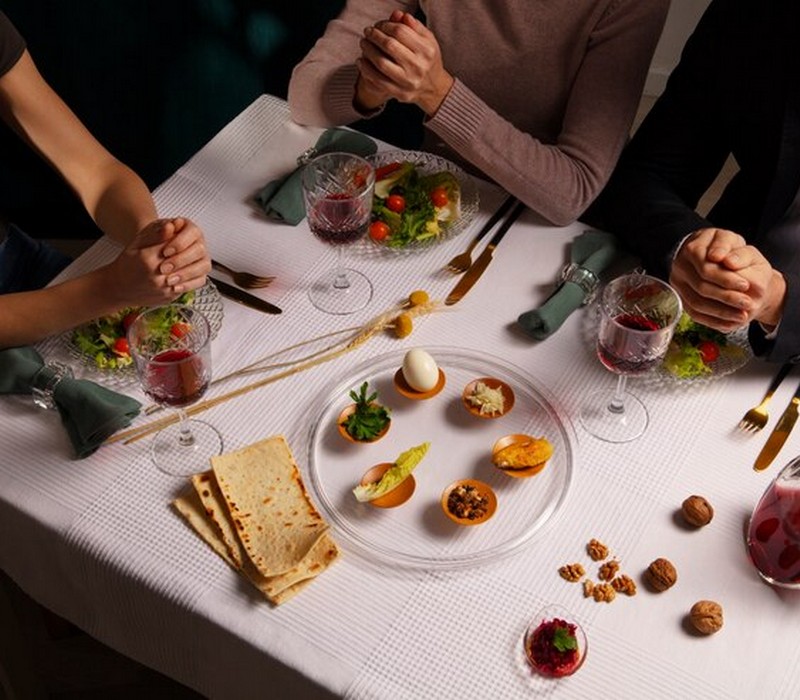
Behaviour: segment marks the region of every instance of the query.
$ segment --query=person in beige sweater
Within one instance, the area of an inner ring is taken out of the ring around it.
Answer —
[[[423,148],[466,165],[495,182],[554,225],[566,225],[578,219],[604,187],[629,136],[649,65],[668,11],[669,0],[561,0],[557,2],[542,0],[351,0],[293,71],[287,96],[293,119],[300,124],[318,126],[344,125],[379,114],[389,99],[417,105],[424,113],[425,141]],[[422,10],[425,24],[414,16]]]

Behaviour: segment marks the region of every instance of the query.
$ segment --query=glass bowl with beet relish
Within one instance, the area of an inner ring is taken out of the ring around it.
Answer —
[[[523,640],[525,656],[530,666],[543,677],[560,678],[571,675],[579,669],[585,658],[588,646],[586,636],[581,626],[568,611],[558,606],[547,606],[537,613],[527,628]]]

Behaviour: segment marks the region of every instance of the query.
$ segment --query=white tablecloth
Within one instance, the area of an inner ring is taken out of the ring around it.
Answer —
[[[564,507],[536,538],[513,556],[463,571],[425,571],[370,565],[340,541],[345,556],[293,601],[273,610],[186,527],[168,504],[184,485],[158,472],[150,463],[147,441],[105,447],[86,460],[74,461],[57,415],[37,410],[25,397],[0,398],[0,565],[28,593],[111,646],[213,697],[309,697],[336,694],[354,698],[527,697],[535,692],[570,697],[800,698],[800,596],[763,585],[748,561],[742,535],[747,516],[778,468],[798,451],[800,433],[793,434],[772,469],[758,475],[750,467],[766,436],[742,437],[734,429],[745,408],[759,401],[774,369],[755,360],[734,375],[694,386],[633,380],[629,384],[649,407],[652,421],[644,438],[618,446],[589,437],[578,425],[577,412],[588,391],[614,384],[585,337],[586,312],[576,312],[554,336],[538,344],[517,331],[515,318],[545,299],[581,225],[549,228],[527,213],[512,227],[480,282],[460,304],[417,321],[414,333],[402,341],[384,333],[348,355],[226,403],[203,415],[223,432],[228,450],[277,434],[285,434],[303,469],[309,438],[309,416],[330,383],[370,357],[416,346],[451,346],[485,353],[516,365],[553,395],[558,409],[574,423],[577,454],[574,477]],[[292,167],[295,156],[315,141],[320,131],[290,124],[285,103],[265,95],[252,104],[156,192],[161,215],[187,215],[204,227],[213,256],[233,266],[278,275],[275,285],[258,293],[285,309],[281,316],[264,315],[226,301],[224,324],[213,346],[215,371],[219,375],[304,338],[365,322],[420,287],[441,300],[454,282],[441,268],[500,203],[503,193],[481,183],[481,213],[468,232],[422,254],[386,256],[355,250],[352,263],[375,281],[376,296],[367,310],[343,319],[314,310],[305,294],[310,280],[333,263],[334,252],[312,238],[304,222],[293,228],[267,222],[251,204],[251,194],[267,181]],[[553,683],[534,677],[523,663],[521,637],[529,617],[547,603],[562,603],[583,623],[589,639],[588,659],[576,675]],[[666,556],[678,567],[678,584],[658,595],[640,586],[638,595],[599,605],[557,575],[561,564],[587,560],[584,547],[591,537],[605,541],[636,581],[652,559]],[[707,639],[688,633],[684,620],[692,604],[699,599],[716,599],[725,609],[725,628]],[[694,492],[708,497],[717,512],[711,525],[693,532],[681,526],[675,514],[683,499]],[[113,245],[102,240],[68,269],[68,276],[92,268],[114,255]],[[772,401],[775,414],[787,403],[796,381],[787,381]]]

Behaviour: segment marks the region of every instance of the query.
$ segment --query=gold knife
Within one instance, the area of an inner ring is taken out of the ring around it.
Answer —
[[[279,314],[283,311],[277,306],[224,281],[208,276],[207,279],[211,281],[218,290],[220,294],[248,307],[267,313],[274,314]]]
[[[798,406],[800,406],[800,384],[789,404],[786,408],[755,461],[754,470],[761,471],[767,468],[775,458],[787,439],[798,417]]]
[[[468,269],[449,294],[445,300],[445,305],[452,305],[461,300],[481,276],[491,261],[495,249],[503,237],[525,208],[524,204],[518,203],[498,229],[477,259]]]

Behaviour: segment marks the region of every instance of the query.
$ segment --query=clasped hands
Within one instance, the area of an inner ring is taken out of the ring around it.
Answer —
[[[782,274],[774,268],[759,250],[746,242],[741,235],[724,229],[704,228],[693,233],[683,242],[672,264],[670,282],[682,299],[685,311],[697,322],[724,332],[729,332],[754,321],[760,322],[768,332],[780,323],[786,292],[786,283]]]
[[[211,268],[202,230],[189,220],[180,217],[173,219],[156,219],[145,226],[106,269],[109,276],[108,293],[120,307],[163,304],[171,301],[180,294],[202,287]]]
[[[440,47],[433,33],[411,14],[395,9],[388,20],[383,20],[365,28],[360,44],[362,55],[356,61],[359,73],[355,99],[356,105],[364,111],[377,109],[390,99],[417,105],[429,116],[434,114],[453,85],[454,79],[444,67]]]

